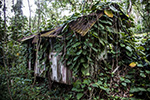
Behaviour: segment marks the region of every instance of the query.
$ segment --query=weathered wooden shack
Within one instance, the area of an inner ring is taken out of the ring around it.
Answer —
[[[126,25],[128,25],[128,17],[122,12],[117,4],[111,3],[107,5],[95,5],[93,6],[91,11],[88,15],[84,15],[77,17],[72,16],[70,20],[63,25],[59,27],[46,31],[40,32],[40,33],[25,37],[24,38],[19,40],[20,41],[26,43],[28,46],[28,66],[29,70],[34,70],[34,72],[37,76],[44,77],[44,71],[46,71],[50,72],[49,77],[54,81],[66,84],[71,84],[72,78],[72,71],[68,68],[69,64],[66,64],[65,59],[63,63],[61,62],[61,58],[64,58],[67,50],[65,46],[68,46],[66,45],[67,39],[67,34],[71,33],[70,37],[73,35],[78,38],[78,37],[87,38],[87,34],[92,34],[95,38],[100,37],[104,41],[98,40],[104,45],[100,46],[104,49],[99,48],[101,49],[101,53],[98,54],[98,58],[102,59],[107,59],[107,45],[105,45],[105,42],[111,41],[110,36],[115,37],[112,39],[117,39],[121,38],[118,34],[114,34],[112,33],[117,33],[122,31],[122,30],[127,33],[127,31],[120,25],[119,20],[123,20],[122,22]],[[64,41],[65,42],[61,42],[64,43],[63,52],[60,52],[56,51],[55,46],[57,39]],[[92,75],[94,69],[92,68],[88,70]],[[37,52],[39,56],[39,60],[35,60],[37,57]],[[97,40],[96,40],[90,45],[94,45]],[[39,46],[39,50],[37,50],[38,45]],[[49,69],[48,65],[49,66],[51,67]],[[95,30],[97,31],[92,31]],[[98,31],[101,30],[103,31]],[[98,61],[97,64],[98,66]]]

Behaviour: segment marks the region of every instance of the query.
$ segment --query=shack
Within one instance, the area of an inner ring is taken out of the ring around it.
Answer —
[[[118,44],[115,44],[114,41],[117,42],[121,37],[120,32],[125,32],[123,33],[129,34],[126,29],[124,28],[129,26],[129,22],[128,18],[120,9],[117,3],[109,3],[105,4],[101,3],[102,4],[97,4],[92,7],[88,15],[83,15],[75,14],[66,22],[63,25],[47,31],[40,32],[40,33],[25,37],[19,40],[20,41],[27,44],[28,46],[28,66],[29,70],[34,70],[34,74],[35,74],[40,77],[45,77],[45,71],[50,73],[48,77],[50,77],[52,81],[54,81],[66,84],[71,84],[72,82],[72,71],[74,71],[78,72],[78,69],[81,69],[82,74],[87,75],[92,75],[97,71],[99,66],[98,66],[101,61],[101,60],[108,59],[108,54],[107,50],[111,47],[116,48]]]

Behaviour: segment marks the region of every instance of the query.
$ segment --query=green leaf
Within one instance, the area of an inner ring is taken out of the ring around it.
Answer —
[[[88,79],[85,79],[84,78],[83,83],[88,85],[92,82]]]
[[[150,88],[148,88],[147,91],[150,92]]]
[[[124,77],[120,77],[120,80],[123,81],[125,80]]]
[[[109,32],[113,32],[113,29],[111,27],[107,26],[106,25],[106,30]]]
[[[126,51],[126,53],[129,57],[133,56],[131,55],[133,54],[128,51]]]
[[[72,46],[72,47],[76,47],[80,45],[82,43],[78,42],[77,43]]]
[[[85,91],[82,89],[73,87],[72,90],[73,91],[78,92]]]
[[[138,51],[144,56],[147,55],[142,51]]]
[[[101,23],[110,25],[111,27],[112,24],[113,23],[107,20],[100,20]]]
[[[83,64],[84,68],[88,68],[88,64]]]
[[[99,42],[104,46],[104,42],[100,39],[99,38]]]
[[[87,88],[91,91],[93,89],[90,87]]]
[[[94,84],[96,83],[92,84],[92,86],[98,88],[99,87],[98,84]]]
[[[127,84],[123,82],[124,83],[120,83],[124,86],[127,86]]]
[[[82,52],[82,50],[81,50],[76,53],[78,55],[80,55]]]
[[[121,47],[125,47],[125,45],[121,43],[120,45]]]
[[[103,84],[102,81],[99,80],[97,83],[98,85],[102,85]]]
[[[90,45],[88,46],[93,47],[93,44],[91,43],[88,44]]]
[[[110,9],[115,12],[120,12],[113,6],[109,6]]]
[[[108,93],[110,90],[108,87],[98,86],[103,90],[104,90]]]
[[[139,91],[146,91],[146,89],[144,88],[139,87],[139,89],[138,87]]]
[[[132,82],[128,79],[124,79],[126,80],[123,82],[130,83]]]
[[[79,57],[80,56],[76,56],[73,60],[74,61],[76,61]]]
[[[86,68],[82,67],[81,70],[82,74],[87,76],[90,75],[89,72],[89,68]]]
[[[132,51],[131,47],[127,46],[126,45],[126,49],[131,52],[132,52]]]
[[[85,61],[84,57],[83,59],[82,57],[80,60],[81,63],[84,63]]]
[[[103,25],[99,23],[100,24],[98,24],[101,30],[104,30],[104,26]]]
[[[147,76],[143,73],[140,73],[140,76],[145,78]]]
[[[130,91],[131,93],[136,92],[146,91],[146,89],[141,87],[134,87],[136,88],[131,88]]]
[[[79,100],[84,94],[82,93],[78,93],[77,95],[77,99]]]
[[[143,67],[143,65],[141,64],[137,64],[138,67]]]
[[[148,74],[150,74],[150,71],[148,70],[144,71]]]
[[[138,92],[139,92],[139,89],[137,88],[131,88],[130,91],[131,93]]]
[[[145,51],[145,48],[142,46],[137,47],[138,51],[139,50]]]

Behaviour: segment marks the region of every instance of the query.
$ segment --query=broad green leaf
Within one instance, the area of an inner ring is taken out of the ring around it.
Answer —
[[[121,47],[125,47],[125,45],[121,43],[120,45]]]
[[[127,86],[127,84],[123,82],[124,83],[120,83],[124,86]]]
[[[137,88],[140,90],[138,91],[146,91],[146,89],[141,87]]]
[[[91,91],[93,89],[90,87],[87,88]]]
[[[82,93],[78,93],[77,95],[77,99],[79,100],[84,94]]]
[[[137,47],[138,51],[139,50],[145,51],[145,48],[142,46]]]
[[[127,46],[126,45],[126,49],[131,52],[132,52],[132,51],[131,47]]]
[[[85,79],[84,78],[83,83],[88,85],[92,82],[88,79]]]
[[[148,70],[144,71],[148,74],[150,74],[150,71]]]
[[[82,51],[81,49],[80,51],[75,54],[79,55],[83,52]]]
[[[143,73],[140,73],[140,76],[145,78],[147,76]]]
[[[143,65],[141,64],[137,64],[138,67],[143,67]]]
[[[124,77],[120,77],[120,80],[123,81],[126,79]]]
[[[131,88],[130,91],[131,93],[138,92],[139,92],[138,86],[137,88]]]
[[[87,76],[90,75],[89,70],[89,68],[86,68],[82,67],[81,70],[82,74]]]
[[[132,82],[128,79],[124,79],[126,80],[123,82],[130,83]]]

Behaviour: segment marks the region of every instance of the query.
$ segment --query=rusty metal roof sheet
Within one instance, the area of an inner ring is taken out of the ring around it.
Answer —
[[[37,35],[35,34],[33,35],[31,35],[18,40],[18,41],[22,42],[33,38]]]
[[[77,18],[77,20],[75,21],[70,22],[69,25],[71,28],[73,30],[80,34],[82,35],[80,36],[85,36],[87,33],[96,22],[103,14],[103,11],[97,11],[97,12],[89,14],[90,15],[84,16]]]
[[[41,34],[40,37],[56,37],[60,38],[63,37],[58,35],[61,31],[63,27],[62,25],[62,27],[58,27],[54,29],[48,31],[44,31],[40,33]],[[23,42],[24,41],[31,39],[33,39],[32,42],[33,43],[37,43],[39,36],[39,34],[34,34],[35,35],[28,36],[18,40],[19,41]]]

